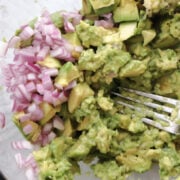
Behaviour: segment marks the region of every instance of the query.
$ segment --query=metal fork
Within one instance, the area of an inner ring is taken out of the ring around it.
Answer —
[[[118,88],[121,90],[132,93],[133,94],[138,95],[137,98],[136,98],[129,96],[128,97],[117,92],[112,92],[112,94],[119,97],[123,100],[126,100],[126,102],[119,100],[121,99],[116,99],[115,102],[131,109],[144,113],[145,117],[141,118],[143,122],[148,124],[165,131],[169,132],[173,134],[180,135],[180,124],[175,123],[179,120],[180,123],[180,100],[178,100],[149,93],[146,93],[141,91],[125,88]],[[138,96],[142,96],[148,99],[149,97],[152,101],[150,102],[144,100],[144,98],[142,102]],[[164,125],[160,123],[161,121],[166,123],[169,125]],[[132,102],[136,104],[134,106]],[[162,113],[160,112],[158,111],[162,111]],[[157,119],[158,121],[154,120]],[[159,102],[161,103],[156,103]],[[143,105],[144,107],[141,106]]]

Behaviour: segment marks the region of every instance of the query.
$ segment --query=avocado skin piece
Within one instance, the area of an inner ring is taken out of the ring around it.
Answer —
[[[68,109],[70,113],[73,113],[76,108],[81,104],[82,100],[89,96],[90,96],[94,95],[94,91],[91,89],[87,83],[79,83],[78,85],[73,88],[70,94],[68,102]]]

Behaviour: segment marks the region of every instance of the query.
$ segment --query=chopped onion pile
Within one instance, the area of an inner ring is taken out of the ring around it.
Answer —
[[[45,11],[35,24],[33,29],[30,25],[22,26],[19,34],[14,36],[9,40],[8,45],[9,48],[15,48],[14,53],[13,64],[8,64],[2,69],[4,76],[4,82],[8,92],[11,94],[11,98],[13,101],[13,105],[12,110],[15,114],[22,113],[18,118],[19,121],[22,126],[22,130],[25,135],[30,136],[34,133],[34,131],[40,128],[40,133],[37,135],[30,138],[34,138],[33,142],[44,146],[55,138],[56,135],[53,129],[64,130],[63,120],[57,117],[56,114],[47,123],[42,125],[40,121],[47,116],[42,107],[41,108],[42,103],[48,103],[50,107],[56,108],[63,103],[67,101],[69,92],[76,84],[76,80],[70,82],[68,86],[64,87],[60,85],[55,85],[54,78],[59,74],[59,69],[41,65],[41,63],[47,56],[54,58],[62,63],[69,61],[75,62],[77,57],[73,57],[73,52],[77,52],[80,53],[83,49],[82,47],[76,46],[69,43],[62,35],[61,29],[58,29],[52,22],[50,14],[46,11]],[[82,18],[80,14],[73,12],[74,13],[64,12],[59,12],[63,18],[64,26],[63,33],[74,32],[75,30],[75,26],[79,23]],[[5,117],[0,113],[1,121],[1,127],[4,127]],[[16,148],[21,149],[21,144],[16,143],[12,145]],[[27,42],[28,45],[21,45]],[[7,51],[5,48],[4,53]]]

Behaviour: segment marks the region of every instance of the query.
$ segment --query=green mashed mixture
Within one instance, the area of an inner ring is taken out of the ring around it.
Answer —
[[[99,158],[97,162],[91,166],[93,171],[96,176],[103,180],[124,180],[133,172],[143,173],[151,168],[153,162],[157,162],[159,166],[160,179],[166,180],[170,177],[174,177],[178,178],[180,174],[180,154],[179,137],[146,124],[141,121],[143,114],[116,104],[113,97],[110,92],[121,86],[170,97],[180,100],[180,2],[175,0],[83,0],[83,6],[80,12],[84,17],[75,28],[75,32],[63,35],[64,37],[73,44],[82,45],[83,51],[77,55],[79,61],[73,62],[68,62],[63,65],[59,65],[53,58],[49,64],[48,59],[43,62],[48,66],[60,67],[59,74],[55,79],[55,83],[66,86],[70,82],[76,78],[78,84],[71,90],[68,101],[62,104],[60,110],[55,110],[54,114],[58,114],[64,121],[64,128],[54,140],[49,144],[33,152],[35,158],[39,167],[39,179],[44,180],[72,180],[75,173],[80,173],[79,161],[92,162],[95,158]],[[94,21],[103,19],[103,15],[108,13],[112,14],[113,27],[96,26]],[[56,26],[61,28],[61,17],[54,14],[52,18]],[[129,92],[123,92],[125,95],[130,96]],[[180,124],[180,119],[176,122]],[[43,121],[40,125],[44,125]]]

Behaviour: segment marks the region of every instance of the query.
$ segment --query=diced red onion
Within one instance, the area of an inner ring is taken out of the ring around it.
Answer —
[[[58,75],[58,69],[54,68],[49,68],[51,69],[46,69],[42,72],[46,75],[51,76],[53,77]]]
[[[39,84],[36,84],[36,88],[38,93],[42,95],[43,95],[45,90],[42,84],[41,83],[37,83]]]
[[[14,99],[12,110],[14,112],[18,112],[22,111],[28,107],[29,105],[29,103],[24,103],[20,102],[16,99]]]
[[[0,128],[4,128],[5,126],[5,117],[4,113],[0,112]]]
[[[21,154],[22,153],[18,153],[14,155],[15,159],[16,162],[19,168],[22,168],[24,164],[24,160]]]
[[[43,99],[43,96],[42,96],[38,94],[34,93],[33,95],[32,93],[32,99],[34,103],[38,104],[42,103]]]
[[[9,48],[14,48],[20,43],[21,39],[19,36],[14,36],[9,40],[8,45]]]
[[[21,140],[23,141],[13,141],[12,143],[12,147],[17,150],[29,149],[29,150],[33,149],[33,147],[31,143],[25,140]]]
[[[77,84],[76,80],[75,80],[71,82],[70,81],[69,85],[64,88],[64,90],[69,90],[75,87]]]
[[[27,79],[30,80],[36,80],[37,78],[37,76],[33,73],[28,73],[27,75]]]
[[[42,130],[42,133],[45,134],[49,134],[51,131],[53,126],[52,123],[48,123],[46,124],[45,124]]]
[[[27,178],[27,180],[37,180],[37,178],[33,168],[31,167],[30,167],[26,169],[25,174]]]
[[[29,167],[36,168],[37,166],[37,164],[34,158],[32,153],[28,155],[24,162],[24,167],[27,167],[25,168]]]
[[[44,93],[43,99],[44,101],[52,104],[53,103],[53,99],[52,92],[47,90],[45,90]]]
[[[48,55],[50,48],[48,46],[44,46],[38,53],[36,57],[37,57],[37,60],[42,60]]]
[[[0,57],[4,57],[6,55],[8,48],[8,43],[1,42],[0,45]]]
[[[55,116],[53,119],[53,127],[60,130],[64,130],[64,123],[62,119],[58,116]]]
[[[96,20],[94,24],[96,26],[101,26],[108,29],[109,28],[111,28],[115,25],[110,21],[100,20]]]
[[[31,101],[31,94],[27,91],[26,87],[22,84],[20,84],[19,83],[18,88],[25,98],[29,101]]]
[[[62,91],[59,95],[58,99],[62,102],[62,103],[67,101],[68,99],[68,98],[65,93],[65,91]]]
[[[32,125],[30,124],[29,124],[25,126],[24,125],[23,130],[24,134],[27,135],[31,133],[32,133],[33,129]]]
[[[69,33],[76,31],[75,30],[75,28],[72,23],[68,21],[64,21],[64,27],[66,32]]]
[[[48,135],[48,141],[51,142],[56,136],[56,135],[52,130]]]
[[[54,88],[53,83],[50,76],[48,75],[43,75],[42,78],[42,84],[45,90],[53,90],[53,86]]]
[[[33,103],[29,105],[27,109],[27,112],[31,114],[31,120],[36,121],[38,121],[44,117],[44,113],[43,112],[37,104]]]
[[[23,115],[18,119],[22,122],[26,122],[24,121],[30,120],[31,116],[31,114],[29,113],[27,113]]]
[[[26,40],[30,38],[34,33],[34,31],[30,26],[26,26],[19,35],[22,40]]]
[[[32,72],[36,73],[40,73],[41,69],[40,68],[37,64],[29,63],[25,63],[25,66]]]
[[[26,90],[29,92],[35,92],[36,90],[36,86],[34,82],[32,81],[28,83],[25,85]]]
[[[54,57],[64,60],[70,61],[74,61],[74,59],[71,54],[71,53],[67,51],[64,47],[60,47],[55,49],[54,49],[50,51],[51,56]]]

